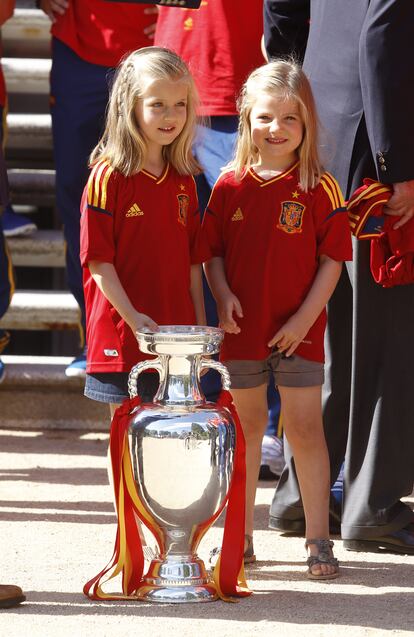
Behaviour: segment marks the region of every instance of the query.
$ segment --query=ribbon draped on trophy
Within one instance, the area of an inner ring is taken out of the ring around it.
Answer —
[[[108,565],[84,586],[84,593],[93,600],[139,600],[171,603],[212,601],[218,598],[230,601],[250,594],[245,578],[243,565],[245,500],[245,443],[242,429],[229,392],[230,380],[226,368],[219,362],[201,355],[217,353],[224,334],[219,328],[187,326],[163,326],[158,333],[141,332],[137,335],[141,351],[158,355],[157,359],[141,361],[131,371],[129,378],[129,397],[115,413],[111,426],[110,447],[118,523],[114,552]],[[227,504],[222,547],[212,574],[208,572],[196,552],[201,540]],[[212,367],[222,374],[223,387],[217,403],[206,402],[199,384],[200,372]],[[152,403],[142,403],[137,395],[136,382],[139,373],[153,368],[160,374],[160,385]],[[137,518],[152,532],[158,547],[158,552],[144,575],[145,561]],[[118,575],[122,575],[122,594],[104,593],[103,586]]]

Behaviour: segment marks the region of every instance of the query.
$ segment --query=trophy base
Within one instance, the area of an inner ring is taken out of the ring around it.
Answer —
[[[193,587],[195,586],[184,586],[160,586],[154,587],[148,586],[144,586],[137,590],[136,594],[138,599],[141,601],[161,603],[186,603],[205,602],[216,601],[218,596],[213,587],[203,586]]]
[[[218,597],[213,582],[206,569],[203,561],[197,557],[180,556],[176,555],[163,559],[153,559],[144,580],[144,584],[136,591],[136,597],[142,601],[164,603],[190,603],[216,601]]]

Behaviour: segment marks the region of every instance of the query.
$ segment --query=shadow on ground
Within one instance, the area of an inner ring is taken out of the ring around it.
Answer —
[[[276,591],[256,590],[252,597],[243,599],[237,604],[226,604],[220,601],[208,604],[160,604],[154,605],[141,602],[91,602],[80,594],[66,593],[56,593],[49,591],[26,591],[27,602],[13,611],[21,615],[74,615],[125,616],[159,618],[217,619],[221,617],[227,621],[241,621],[255,623],[263,620],[305,625],[319,624],[377,628],[384,630],[408,630],[412,624],[409,615],[412,611],[414,593],[384,593],[379,600],[377,594],[349,595],[335,592],[335,585],[331,583],[325,586],[323,591],[308,592],[280,589]],[[397,611],[393,611],[394,603],[398,600],[396,608],[400,608],[403,600],[408,613],[403,616]],[[261,603],[261,597],[274,597],[274,603],[267,599],[266,604]],[[260,604],[260,617],[252,611]]]

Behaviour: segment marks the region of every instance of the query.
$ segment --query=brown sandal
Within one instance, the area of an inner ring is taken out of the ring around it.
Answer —
[[[311,545],[316,545],[318,549],[318,555],[310,555],[307,559],[308,570],[307,573],[307,578],[315,580],[325,580],[334,579],[339,576],[339,562],[333,555],[332,548],[334,544],[330,539],[313,539],[309,540],[306,540],[305,545],[306,550]],[[335,572],[328,574],[322,574],[316,575],[312,573],[312,567],[316,565],[321,565],[323,564],[327,564],[335,567]]]

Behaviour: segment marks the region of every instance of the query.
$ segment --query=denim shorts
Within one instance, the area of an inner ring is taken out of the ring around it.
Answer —
[[[274,351],[266,360],[232,360],[224,361],[225,366],[227,367],[231,378],[231,389],[238,389],[254,388],[264,384],[268,384],[269,378],[269,374],[273,374],[275,386],[296,387],[306,387],[323,385],[324,379],[324,364],[318,362],[307,360],[295,354],[287,357]]]
[[[87,397],[100,402],[118,404],[122,403],[125,399],[129,397],[128,386],[128,381],[129,373],[125,372],[114,372],[112,373],[98,373],[86,374],[86,379],[84,393]],[[146,372],[139,375],[137,381],[137,392],[143,402],[151,402],[158,388],[159,382],[159,375],[155,372]]]

